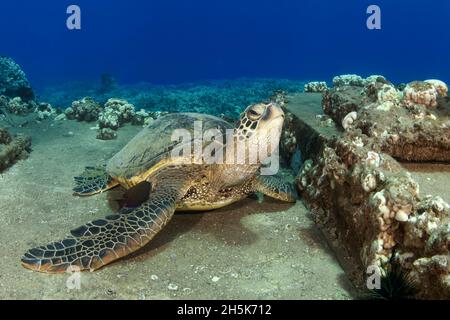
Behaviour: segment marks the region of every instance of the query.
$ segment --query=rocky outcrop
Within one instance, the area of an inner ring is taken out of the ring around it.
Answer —
[[[376,267],[382,275],[382,265],[390,260],[394,254],[400,265],[412,275],[419,289],[419,298],[450,298],[450,206],[438,197],[422,197],[419,193],[419,186],[411,177],[393,158],[374,147],[370,140],[362,135],[352,132],[329,142],[324,148],[315,161],[306,161],[296,180],[304,200],[312,211],[317,222],[333,239],[346,248],[361,267],[361,274],[370,267]],[[356,282],[364,285],[364,278],[356,278]]]
[[[328,115],[345,130],[359,129],[381,147],[381,150],[398,159],[409,161],[441,161],[446,162],[450,161],[450,99],[440,95],[432,84],[425,82],[414,82],[407,85],[404,91],[399,90],[391,84],[384,80],[373,82],[366,86],[342,86],[328,90],[324,93],[323,104],[324,113]],[[442,88],[440,92],[446,92]]]
[[[448,151],[450,142],[448,136],[448,97],[438,96],[436,106],[407,103],[402,91],[380,76],[373,81],[362,81],[356,78],[325,92],[322,99],[323,115],[320,106],[320,99],[317,94],[304,94],[289,96],[285,108],[286,120],[282,143],[289,150],[300,149],[303,163],[296,180],[303,200],[312,213],[314,218],[340,259],[353,283],[362,290],[367,290],[366,283],[369,268],[383,275],[386,264],[398,263],[402,271],[409,274],[419,290],[416,297],[431,299],[450,299],[450,206],[438,195],[421,195],[418,184],[396,159],[439,160],[449,164]],[[445,92],[441,83],[434,83],[441,86],[441,92]],[[287,151],[286,156],[295,157]]]

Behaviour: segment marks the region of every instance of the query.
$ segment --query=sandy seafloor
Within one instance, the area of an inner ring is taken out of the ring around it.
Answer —
[[[119,130],[117,140],[103,141],[96,139],[96,130],[89,130],[94,124],[66,121],[46,120],[39,124],[32,123],[22,128],[10,129],[32,135],[32,151],[28,158],[17,163],[0,175],[0,299],[351,299],[351,285],[301,202],[292,205],[265,198],[263,203],[248,199],[222,209],[205,213],[177,213],[170,224],[148,245],[139,252],[95,272],[81,273],[81,289],[68,290],[66,284],[69,274],[56,275],[37,273],[24,269],[20,264],[20,257],[29,248],[63,238],[70,230],[88,221],[105,216],[115,209],[114,196],[118,191],[104,193],[93,197],[81,198],[72,196],[73,177],[83,171],[84,166],[96,164],[109,158],[132,138],[141,128],[137,126],[127,126]]]

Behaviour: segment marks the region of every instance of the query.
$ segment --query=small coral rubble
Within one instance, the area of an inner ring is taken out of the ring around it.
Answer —
[[[6,129],[0,128],[0,172],[12,165],[17,159],[26,157],[28,153],[27,151],[31,145],[31,138],[27,136],[23,135],[12,136]]]
[[[115,130],[108,128],[100,128],[97,135],[97,139],[104,140],[112,140],[117,138],[117,134]]]

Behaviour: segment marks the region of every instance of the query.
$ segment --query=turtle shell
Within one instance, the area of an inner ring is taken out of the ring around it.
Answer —
[[[220,118],[211,115],[192,113],[174,113],[159,118],[146,127],[131,140],[129,141],[127,145],[110,159],[107,164],[107,171],[110,176],[120,181],[129,180],[138,180],[143,178],[147,172],[162,161],[171,158],[171,152],[175,147],[179,147],[185,143],[190,143],[194,146],[194,121],[201,121],[203,132],[209,129],[217,128],[225,136],[225,129],[232,129],[234,126]],[[178,129],[183,129],[189,131],[192,138],[190,141],[172,141],[172,133]],[[203,141],[202,146],[207,142]]]

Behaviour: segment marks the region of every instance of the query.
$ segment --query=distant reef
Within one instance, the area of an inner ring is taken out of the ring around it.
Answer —
[[[234,119],[238,117],[244,106],[268,100],[271,95],[278,91],[283,91],[289,94],[303,91],[305,82],[280,79],[244,79],[207,81],[176,85],[159,85],[144,83],[129,85],[114,85],[108,86],[108,90],[104,89],[104,81],[97,83],[80,82],[76,83],[67,83],[62,85],[43,88],[39,92],[39,98],[63,109],[70,107],[73,101],[89,97],[101,104],[105,104],[110,99],[115,98],[123,99],[134,105],[138,109],[144,109],[150,112],[197,112],[218,115],[222,114],[229,118]]]

